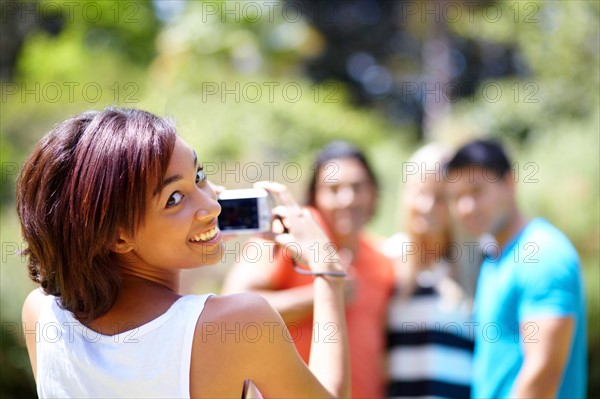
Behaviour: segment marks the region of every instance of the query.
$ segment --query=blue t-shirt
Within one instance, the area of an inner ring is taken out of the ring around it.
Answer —
[[[586,393],[587,371],[587,340],[585,292],[578,255],[566,236],[544,219],[534,219],[527,224],[524,229],[495,256],[486,258],[481,268],[475,302],[475,351],[473,368],[474,372],[472,394],[474,398],[504,398],[510,396],[518,373],[523,363],[523,343],[536,342],[537,328],[535,320],[540,318],[570,316],[574,317],[574,333],[569,356],[557,395],[560,398],[584,398]],[[519,334],[519,324],[523,325],[523,334]]]

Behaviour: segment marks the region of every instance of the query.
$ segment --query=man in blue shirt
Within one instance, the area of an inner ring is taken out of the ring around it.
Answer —
[[[475,348],[472,396],[476,398],[535,397],[583,398],[586,394],[587,370],[586,362],[587,352],[586,303],[582,276],[578,255],[566,236],[548,222],[539,218],[528,221],[518,210],[515,193],[515,179],[505,152],[499,144],[492,141],[478,140],[461,147],[447,165],[446,174],[448,201],[451,212],[467,231],[475,235],[490,233],[498,244],[485,246],[496,250],[488,252],[480,273],[475,301]]]

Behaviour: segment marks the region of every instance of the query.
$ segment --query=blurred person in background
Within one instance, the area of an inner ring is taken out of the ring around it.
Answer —
[[[393,284],[392,262],[379,251],[380,246],[363,230],[375,212],[378,198],[378,182],[365,156],[360,150],[346,142],[336,141],[324,147],[317,156],[314,172],[310,183],[308,204],[313,216],[325,230],[340,255],[350,266],[346,295],[346,310],[348,326],[352,384],[352,396],[358,398],[384,398],[385,373],[384,369],[385,341],[385,322],[387,307]],[[291,260],[282,254],[281,250],[274,248],[274,253],[262,252],[262,258],[253,262],[242,262],[234,266],[226,279],[223,289],[225,293],[252,291],[262,294],[282,315],[290,329],[290,334],[303,358],[307,361],[310,350],[313,325],[313,278],[296,273]],[[334,325],[321,325],[315,322],[314,329],[319,331],[319,339],[328,341],[331,333],[338,327]],[[331,248],[321,248],[310,255],[318,258],[327,257]],[[248,243],[259,244],[260,248],[269,248],[256,237]],[[268,261],[274,255],[275,262]]]
[[[446,174],[449,206],[453,216],[473,235],[492,234],[497,244],[488,254],[482,265],[475,298],[475,348],[473,368],[474,372],[472,396],[476,398],[504,398],[508,397],[531,398],[553,397],[566,398],[582,398],[586,396],[586,353],[587,339],[584,285],[578,254],[566,236],[546,220],[539,218],[528,220],[522,215],[517,204],[515,176],[505,151],[499,143],[489,140],[476,140],[462,146],[447,164]]]
[[[384,254],[394,260],[396,279],[395,289],[388,311],[388,378],[387,397],[420,397],[465,398],[470,396],[472,366],[473,338],[470,326],[472,319],[472,301],[461,284],[459,269],[463,259],[459,255],[459,244],[452,241],[450,221],[444,192],[443,166],[451,153],[440,144],[432,143],[420,148],[405,165],[402,180],[404,184],[399,206],[404,215],[404,231],[394,235],[383,243]]]

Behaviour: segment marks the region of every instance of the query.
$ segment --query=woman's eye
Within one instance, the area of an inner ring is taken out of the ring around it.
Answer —
[[[199,184],[205,181],[206,179],[206,175],[202,168],[199,168],[196,174],[195,183],[198,184]]]
[[[181,193],[177,192],[174,192],[169,198],[166,205],[167,208],[174,206],[180,203],[183,198],[183,196]]]

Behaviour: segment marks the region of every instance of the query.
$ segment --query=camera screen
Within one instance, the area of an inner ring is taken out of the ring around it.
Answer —
[[[243,198],[241,199],[227,199],[225,200],[219,199],[219,202],[222,208],[221,213],[218,217],[219,227],[223,231],[228,230],[251,229],[259,229],[258,209],[257,198]]]

